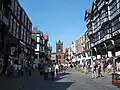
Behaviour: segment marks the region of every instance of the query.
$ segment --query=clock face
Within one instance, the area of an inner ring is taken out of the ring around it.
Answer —
[[[61,51],[61,49],[58,50]]]

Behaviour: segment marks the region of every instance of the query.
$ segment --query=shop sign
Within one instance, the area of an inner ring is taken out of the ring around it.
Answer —
[[[119,34],[120,34],[120,29],[118,30],[114,32],[113,31],[113,36],[115,36]]]
[[[116,52],[115,51],[115,56],[120,56],[120,51]]]
[[[114,74],[114,79],[119,80],[120,80],[120,75],[118,74]]]

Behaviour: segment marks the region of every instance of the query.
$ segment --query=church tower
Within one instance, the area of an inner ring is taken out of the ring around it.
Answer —
[[[59,40],[56,44],[56,53],[63,53],[63,42],[62,42]]]

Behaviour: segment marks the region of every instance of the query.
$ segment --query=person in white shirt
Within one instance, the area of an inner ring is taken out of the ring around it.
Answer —
[[[55,70],[57,76],[58,75],[59,67],[57,63],[55,66]]]
[[[97,78],[97,68],[96,63],[97,62],[93,61],[92,66],[92,78]]]
[[[109,62],[109,65],[107,66],[108,72],[108,74],[109,76],[112,68],[112,66]]]

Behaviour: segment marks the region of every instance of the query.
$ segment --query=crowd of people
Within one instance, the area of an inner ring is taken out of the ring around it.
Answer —
[[[53,64],[43,63],[39,63],[38,65],[34,63],[31,63],[29,62],[24,65],[21,64],[17,62],[16,64],[16,62],[14,63],[8,62],[8,64],[6,69],[4,72],[4,66],[1,66],[0,64],[1,67],[0,68],[2,69],[1,74],[3,76],[12,76],[17,77],[24,76],[24,73],[28,73],[29,77],[30,75],[31,77],[32,73],[37,72],[39,72],[39,74],[44,76],[44,80],[46,80],[50,77],[48,76],[51,76],[51,78],[53,81],[55,77],[59,75],[58,74],[59,72],[64,73],[66,72],[67,68],[67,66],[60,64],[55,63]]]
[[[105,75],[113,75],[111,74],[115,72],[113,71],[120,71],[120,63],[118,62],[117,61],[115,66],[113,63],[113,60],[107,60],[109,61],[105,60],[107,61],[103,60],[104,61],[100,60],[102,61],[98,60],[92,60],[92,63],[90,64],[86,63],[86,62],[82,64],[78,64],[77,66],[77,64],[73,64],[73,65],[71,63],[70,67],[73,68],[74,67],[75,70],[85,73],[91,73],[92,75],[91,74],[92,78],[96,78],[103,77]]]
[[[55,77],[59,75],[58,74],[59,72],[66,73],[64,72],[68,69],[67,68],[66,66],[61,64],[62,65],[56,64],[58,63],[52,64],[43,64],[39,63],[38,68],[40,75],[44,75],[44,80],[47,80],[49,77],[50,75],[53,81]]]

